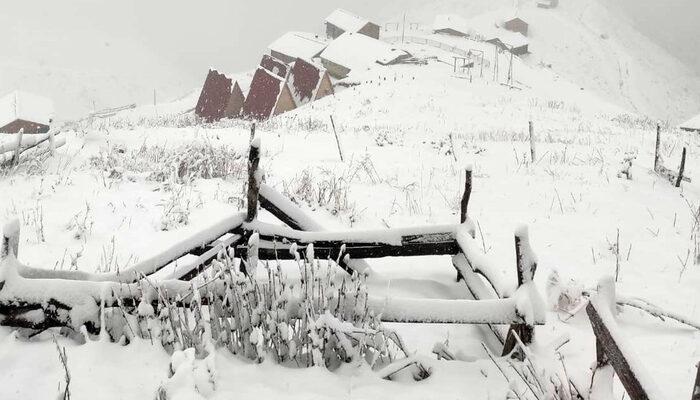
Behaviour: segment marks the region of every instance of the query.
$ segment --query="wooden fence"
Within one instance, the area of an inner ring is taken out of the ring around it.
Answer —
[[[512,297],[506,297],[500,274],[476,249],[473,225],[468,217],[468,206],[472,188],[471,170],[467,169],[459,224],[369,231],[327,231],[281,194],[261,182],[260,159],[260,142],[256,138],[251,144],[249,155],[249,180],[246,212],[226,218],[215,225],[175,244],[165,251],[123,271],[106,273],[93,273],[32,268],[18,262],[19,227],[3,230],[0,270],[0,324],[33,329],[39,331],[53,327],[86,325],[88,330],[98,331],[99,327],[84,321],[100,321],[92,313],[99,313],[100,307],[135,307],[142,298],[158,298],[149,292],[167,293],[168,300],[185,307],[194,300],[190,280],[201,274],[222,251],[233,249],[236,258],[258,260],[286,260],[295,258],[290,250],[303,251],[311,245],[316,258],[335,260],[349,274],[369,271],[365,260],[383,257],[406,257],[426,255],[450,255],[453,265],[475,300],[387,299],[370,296],[368,305],[387,322],[487,324],[504,345],[503,354],[511,353],[516,346],[515,331],[526,345],[531,342],[535,325],[544,324],[544,312],[531,316],[522,314],[516,299],[536,294],[532,282],[537,266],[524,228],[515,233],[517,289]],[[287,227],[263,223],[257,220],[259,205],[275,216]],[[248,245],[254,234],[258,239],[255,247]],[[189,256],[190,262],[183,262],[183,256]],[[214,286],[213,292],[225,290]]]

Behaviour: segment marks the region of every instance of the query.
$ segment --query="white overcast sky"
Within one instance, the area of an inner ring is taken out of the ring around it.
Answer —
[[[405,10],[409,10],[409,19],[429,22],[436,13],[456,9],[467,10],[474,4],[474,12],[482,12],[485,8],[512,5],[514,0],[330,0],[5,0],[0,0],[0,93],[26,85],[35,91],[41,91],[42,80],[32,81],[31,70],[36,69],[62,75],[68,83],[71,71],[94,73],[102,80],[115,76],[113,84],[115,93],[123,86],[154,86],[167,96],[177,96],[200,84],[209,65],[228,71],[243,71],[253,67],[269,43],[281,34],[289,30],[322,31],[322,19],[336,7],[346,8],[380,21],[397,17]],[[700,71],[700,0],[600,0],[623,8],[647,35],[654,36],[657,42]],[[146,102],[144,91],[134,90],[137,102]],[[105,103],[104,96],[96,96],[98,102]],[[115,94],[115,102],[126,101]],[[86,98],[94,95],[85,89]],[[410,11],[423,7],[425,12]]]

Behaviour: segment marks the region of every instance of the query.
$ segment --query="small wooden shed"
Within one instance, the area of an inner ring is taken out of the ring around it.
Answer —
[[[344,33],[346,32],[359,33],[375,39],[379,39],[380,29],[379,25],[343,9],[336,9],[325,19],[326,33],[327,37],[331,39],[336,39]]]
[[[518,56],[524,55],[529,53],[529,43],[528,39],[519,33],[510,32],[501,30],[489,38],[485,40],[487,43],[491,43],[504,50]]]
[[[29,134],[38,133],[45,133],[49,131],[54,111],[52,100],[35,94],[17,90],[10,93],[0,98],[0,133],[17,133],[21,130],[25,133]]]
[[[464,37],[468,36],[469,29],[466,21],[461,16],[452,14],[444,15],[436,15],[433,25],[433,33],[451,35],[451,36]]]
[[[243,74],[235,76],[231,76],[221,73],[214,69],[210,69],[206,78],[195,109],[195,114],[203,119],[207,122],[212,122],[217,121],[223,118],[239,118],[245,99],[245,92],[249,85],[250,77]]]
[[[366,69],[376,64],[389,65],[398,63],[412,56],[404,50],[395,48],[386,43],[366,36],[361,34],[348,32],[342,35],[330,43],[320,56],[323,66],[328,70],[329,74],[335,78],[341,79],[347,76],[350,71],[354,69]]]
[[[310,60],[318,56],[327,45],[326,41],[311,33],[301,32],[288,32],[283,35],[270,44],[268,47],[272,56],[286,63],[292,63],[298,58]]]
[[[272,117],[288,111],[293,110],[296,106],[293,96],[286,82],[286,78],[278,75],[261,66],[256,70],[243,106],[241,114],[244,118],[258,120],[266,120]]]
[[[520,18],[516,17],[515,18],[505,21],[503,27],[509,31],[521,33],[524,36],[528,36],[528,30],[529,24]]]

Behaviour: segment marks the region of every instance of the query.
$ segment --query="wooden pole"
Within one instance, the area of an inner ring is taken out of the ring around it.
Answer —
[[[13,167],[18,165],[21,153],[21,148],[23,133],[24,129],[22,127],[19,132],[17,134],[17,142],[11,164]]]
[[[660,124],[661,123],[657,122],[656,137],[655,147],[654,166],[654,172],[658,172],[659,165],[660,159],[660,134],[661,136],[660,128]]]
[[[529,131],[530,148],[531,152],[531,162],[534,164],[536,160],[535,142],[534,137],[534,131],[533,122],[531,121],[530,120],[528,125]]]
[[[256,124],[254,121],[251,126],[251,129],[249,143],[252,143],[253,139],[254,141],[256,130]]]
[[[677,178],[675,185],[675,187],[680,187],[683,177],[685,165],[686,155],[686,149],[684,146],[682,153],[681,161]]]
[[[332,115],[330,115],[330,119],[335,137],[339,154],[342,163],[344,160],[342,149],[341,146]]]
[[[465,169],[465,183],[464,190],[461,202],[460,222],[464,224],[467,220],[468,214],[468,206],[470,198],[472,187],[472,166],[467,166]]]
[[[532,281],[538,264],[529,255],[531,252],[527,228],[523,227],[516,232],[514,237],[515,245],[518,288]],[[504,346],[502,355],[504,356],[512,352],[517,344],[517,340],[513,334],[514,331],[524,344],[528,345],[532,342],[534,335],[534,327],[526,324],[513,324],[509,329]],[[517,352],[514,356],[519,359],[524,359],[524,354]]]
[[[248,180],[247,203],[247,213],[245,221],[250,222],[254,221],[257,217],[258,207],[258,200],[261,176],[260,175],[259,165],[260,157],[260,138],[256,138],[251,141],[248,164]]]

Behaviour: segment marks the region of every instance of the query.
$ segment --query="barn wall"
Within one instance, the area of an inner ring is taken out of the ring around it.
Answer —
[[[362,29],[357,32],[373,38],[375,39],[379,39],[380,31],[380,26],[371,22],[368,22]]]
[[[326,22],[326,36],[331,39],[335,39],[345,32],[344,30],[330,23]]]
[[[314,100],[317,100],[334,93],[333,87],[328,73],[324,72],[322,79],[317,90],[316,95]]]
[[[294,109],[296,108],[295,102],[292,95],[290,90],[287,84],[284,85],[276,104],[272,116],[275,116]]]
[[[350,69],[341,65],[332,62],[322,58],[322,63],[330,75],[338,79],[341,79],[347,76],[350,71]]]
[[[231,95],[224,113],[224,118],[236,118],[240,116],[243,106],[245,99],[241,89],[237,82],[235,82],[232,91]]]
[[[271,50],[271,55],[276,58],[285,63],[288,64],[294,61],[296,59],[293,57],[291,57],[283,53],[278,52],[273,50]]]
[[[36,123],[29,121],[18,119],[0,128],[0,133],[6,133],[10,134],[17,133],[23,129],[23,133],[31,134],[42,133],[47,133],[49,130],[49,126],[44,124]]]

